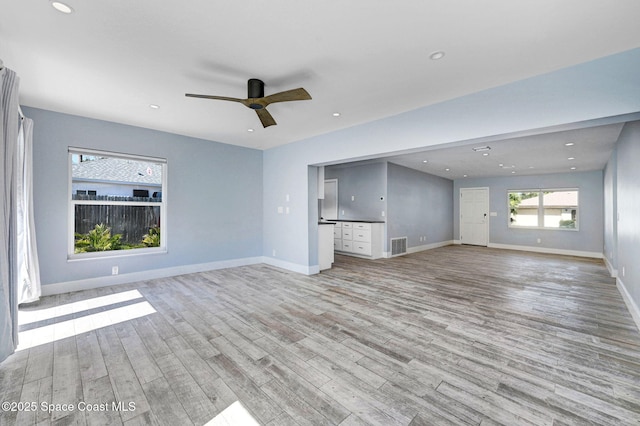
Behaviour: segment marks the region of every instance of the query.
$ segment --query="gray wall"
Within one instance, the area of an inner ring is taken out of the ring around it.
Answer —
[[[100,277],[111,274],[111,266],[118,265],[121,274],[258,256],[262,256],[262,152],[183,136],[25,107],[25,115],[34,119],[34,207],[41,276],[43,285]],[[96,149],[166,158],[168,162],[167,215],[167,231],[168,252],[164,254],[142,255],[97,260],[67,261],[68,224],[68,146]]]
[[[604,244],[603,240],[604,212],[603,175],[602,171],[546,175],[486,178],[482,179],[459,179],[454,182],[454,237],[459,240],[459,188],[488,187],[490,194],[490,211],[498,213],[496,217],[490,217],[489,242],[495,244],[536,247],[541,248],[587,252],[602,254]],[[516,229],[508,227],[508,211],[507,190],[538,189],[541,188],[579,188],[579,231],[531,229]],[[541,239],[541,243],[537,243],[537,238]]]
[[[365,164],[349,164],[325,167],[325,179],[338,179],[338,219],[353,220],[386,220],[386,183],[387,177],[386,173],[387,167],[386,162]]]
[[[453,240],[453,181],[428,174],[391,163],[388,163],[388,178],[387,185],[388,191],[387,246],[391,238],[408,236],[408,248],[437,243],[445,242]],[[420,241],[421,236],[426,236],[426,240]]]
[[[622,281],[636,305],[640,306],[640,253],[640,142],[640,120],[625,125],[621,133],[617,146],[617,212],[619,216],[617,227],[617,241],[618,245],[617,252],[618,257],[617,262],[618,279]]]
[[[604,225],[604,245],[603,254],[613,275],[617,274],[617,251],[618,247],[617,234],[618,234],[617,225],[617,146],[613,152],[604,170]]]

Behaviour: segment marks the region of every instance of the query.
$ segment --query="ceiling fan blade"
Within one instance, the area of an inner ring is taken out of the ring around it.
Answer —
[[[312,99],[309,93],[303,88],[294,89],[281,92],[266,96],[262,98],[262,102],[265,106],[271,103],[292,101],[307,100]]]
[[[186,93],[185,96],[189,97],[200,98],[209,99],[220,100],[238,102],[243,103],[246,101],[243,99],[228,97],[219,96],[207,95],[203,95]]]
[[[267,110],[263,108],[264,109],[257,109],[255,110],[264,128],[277,124],[273,117],[272,116]]]

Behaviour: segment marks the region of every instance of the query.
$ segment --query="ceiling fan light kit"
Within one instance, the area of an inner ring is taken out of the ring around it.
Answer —
[[[229,101],[241,103],[249,108],[255,110],[264,128],[277,124],[275,120],[265,108],[272,103],[293,101],[306,100],[312,99],[308,92],[303,88],[299,88],[276,93],[268,96],[264,96],[264,82],[258,79],[253,78],[248,80],[247,87],[248,85],[247,99],[235,98],[211,95],[185,94],[186,97],[191,97]]]

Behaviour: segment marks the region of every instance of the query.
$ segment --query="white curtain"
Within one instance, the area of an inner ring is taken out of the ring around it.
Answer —
[[[25,117],[21,121],[18,142],[17,157],[18,175],[17,190],[17,242],[18,266],[17,270],[18,304],[34,302],[38,300],[41,294],[40,276],[36,244],[33,204],[33,179],[32,156],[33,132],[33,120]]]
[[[13,253],[16,247],[16,218],[14,213],[15,199],[15,177],[16,151],[19,127],[18,100],[18,79],[15,73],[4,67],[0,72],[1,81],[0,102],[0,141],[2,145],[0,152],[0,163],[2,167],[0,174],[0,197],[2,201],[0,213],[0,360],[4,360],[8,356],[13,353],[17,344],[17,289],[15,285],[16,269],[16,259]]]
[[[37,300],[40,293],[40,288],[35,241],[35,230],[33,225],[31,148],[33,123],[30,119],[22,119],[19,113],[18,92],[19,80],[15,72],[5,67],[0,70],[0,166],[0,198],[2,202],[0,210],[0,362],[14,352],[18,342],[18,305],[22,299],[21,294],[25,295],[24,302]]]

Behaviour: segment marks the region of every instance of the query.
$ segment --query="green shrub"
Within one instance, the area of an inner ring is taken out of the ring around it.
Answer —
[[[111,235],[111,228],[109,228],[104,224],[96,224],[94,229],[85,234],[75,233],[75,253],[92,252],[101,251],[118,250],[124,248],[121,242],[122,234]]]
[[[149,229],[149,233],[144,235],[142,242],[143,246],[148,247],[160,247],[160,227],[153,227]]]
[[[576,225],[575,220],[560,220],[559,223],[559,227],[562,228],[566,228],[575,229]]]

